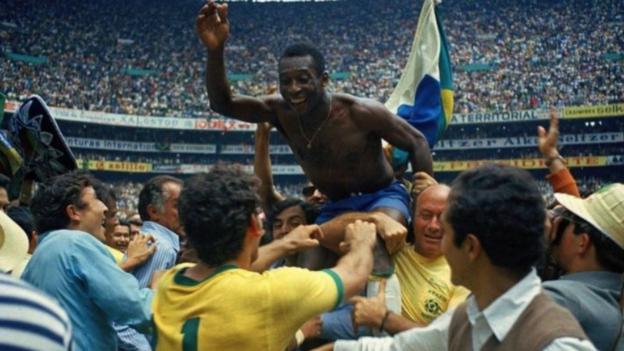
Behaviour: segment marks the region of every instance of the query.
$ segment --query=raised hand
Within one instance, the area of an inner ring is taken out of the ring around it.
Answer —
[[[557,147],[559,135],[559,121],[556,110],[552,107],[549,114],[550,116],[550,124],[548,132],[541,126],[538,127],[538,147],[540,151],[545,158],[553,158],[558,156],[559,154]]]
[[[229,22],[227,17],[228,11],[228,4],[217,4],[211,0],[201,8],[196,19],[196,30],[199,37],[203,44],[210,50],[222,49],[229,35]]]

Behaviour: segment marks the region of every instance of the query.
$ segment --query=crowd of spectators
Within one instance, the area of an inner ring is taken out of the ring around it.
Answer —
[[[125,218],[128,214],[137,213],[138,197],[143,185],[139,182],[125,181],[123,182],[109,183],[117,195],[117,205],[120,215]],[[590,194],[596,191],[606,185],[617,181],[617,178],[587,176],[575,178],[581,194]],[[284,183],[275,185],[276,190],[288,197],[293,197],[295,198],[302,197],[302,190],[307,183]],[[551,184],[547,180],[536,178],[538,186],[544,198],[548,200],[553,198],[553,190]]]
[[[37,93],[53,106],[128,114],[185,117],[211,115],[204,85],[205,55],[194,33],[194,20],[199,4],[195,1],[119,1],[101,1],[55,0],[42,3],[31,0],[7,0],[0,3],[0,71],[0,90],[15,100]],[[619,0],[591,1],[505,1],[501,0],[471,1],[447,0],[441,6],[454,69],[456,112],[468,112],[534,108],[555,105],[602,104],[624,102],[624,71],[621,62],[624,51],[624,4]],[[230,3],[232,33],[226,54],[228,71],[238,74],[231,79],[234,91],[250,94],[265,94],[276,82],[276,60],[285,45],[295,41],[308,40],[317,44],[326,56],[330,73],[347,72],[347,77],[333,79],[331,90],[385,101],[399,77],[409,52],[421,2],[402,0],[347,0],[338,2],[294,3]],[[36,65],[15,59],[10,53],[46,58],[46,63]]]

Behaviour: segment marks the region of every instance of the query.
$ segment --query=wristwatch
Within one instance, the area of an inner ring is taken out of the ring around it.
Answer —
[[[544,163],[547,167],[550,167],[555,160],[559,160],[565,165],[567,165],[567,163],[566,159],[559,154],[556,156],[546,158],[546,159]]]

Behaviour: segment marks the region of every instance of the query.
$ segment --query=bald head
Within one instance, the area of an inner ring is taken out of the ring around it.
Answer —
[[[448,197],[450,190],[448,186],[441,184],[436,184],[425,189],[417,198],[413,222],[413,228],[415,249],[417,253],[427,258],[434,259],[442,256],[441,244],[444,233],[440,222],[440,218],[447,205]]]

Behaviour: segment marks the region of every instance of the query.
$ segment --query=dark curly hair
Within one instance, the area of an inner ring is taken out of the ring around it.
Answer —
[[[236,258],[243,248],[244,237],[249,226],[251,217],[256,211],[259,201],[257,194],[257,179],[238,165],[218,164],[209,173],[199,174],[192,177],[185,182],[178,203],[180,217],[190,244],[197,252],[200,260],[210,266],[218,266],[229,260]]]
[[[528,172],[513,167],[491,164],[487,164],[463,173],[453,182],[448,204],[447,219],[454,232],[454,243],[458,248],[469,234],[475,235],[492,263],[506,269],[518,277],[523,277],[537,262],[544,253],[544,235],[545,205],[536,183]]]
[[[36,225],[37,231],[42,234],[49,231],[67,228],[70,222],[70,220],[66,213],[66,206],[73,205],[80,209],[86,206],[81,200],[81,194],[83,189],[90,186],[96,188],[100,186],[100,182],[89,174],[83,171],[73,171],[68,173],[57,176],[40,185],[33,197],[32,202],[31,209]]]
[[[285,58],[309,56],[313,59],[314,68],[316,72],[317,76],[321,76],[325,71],[325,60],[323,56],[319,50],[311,44],[307,43],[297,43],[289,46],[284,50],[280,58],[280,62]]]
[[[286,198],[286,199],[279,201],[273,205],[267,217],[268,228],[271,228],[273,223],[278,215],[288,208],[295,206],[300,206],[305,214],[306,224],[313,224],[318,216],[321,209],[316,205],[306,202],[301,199],[297,198]]]

